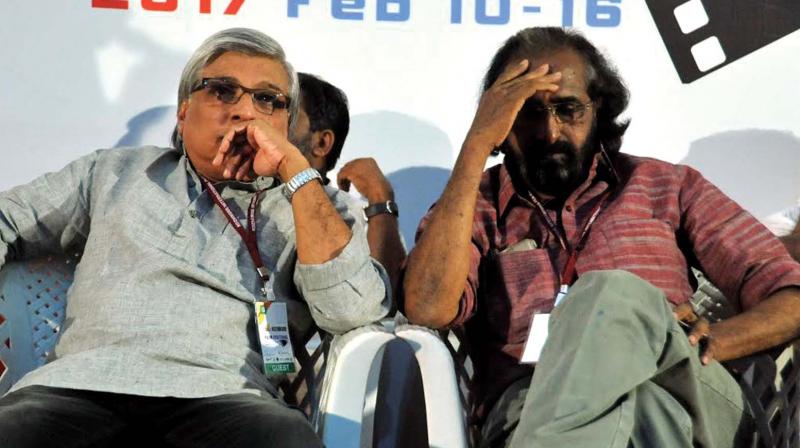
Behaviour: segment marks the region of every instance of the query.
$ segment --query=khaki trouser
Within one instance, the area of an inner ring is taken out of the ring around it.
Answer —
[[[562,304],[554,311],[549,324],[549,336],[532,379],[519,380],[508,388],[490,412],[483,428],[484,447],[627,447],[738,447],[752,428],[742,393],[737,383],[721,365],[715,362],[708,366],[700,365],[697,347],[690,346],[684,332],[673,317],[671,308],[660,290],[624,270],[585,273],[575,284]]]

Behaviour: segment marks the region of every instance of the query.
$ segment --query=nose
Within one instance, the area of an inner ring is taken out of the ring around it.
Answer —
[[[544,119],[540,122],[538,139],[545,141],[549,144],[552,144],[559,140],[561,132],[561,124],[557,119],[552,111],[548,111]]]
[[[256,118],[256,112],[253,100],[252,95],[248,93],[244,93],[235,104],[230,105],[231,119],[235,121],[248,121]]]

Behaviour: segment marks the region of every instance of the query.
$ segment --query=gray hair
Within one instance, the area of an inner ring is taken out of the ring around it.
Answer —
[[[245,28],[232,28],[215,33],[204,41],[195,51],[187,62],[181,74],[178,91],[178,107],[190,97],[193,88],[200,82],[200,73],[207,66],[215,61],[218,57],[227,52],[237,52],[252,56],[262,56],[275,60],[280,63],[285,70],[289,78],[289,96],[291,100],[289,110],[289,125],[290,129],[294,126],[299,106],[299,84],[297,75],[293,67],[286,59],[285,52],[277,41],[257,30]],[[176,124],[171,137],[172,145],[177,149],[181,143]]]

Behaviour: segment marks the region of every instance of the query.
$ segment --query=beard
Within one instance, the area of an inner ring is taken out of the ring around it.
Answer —
[[[586,179],[594,156],[597,152],[597,144],[594,127],[583,145],[579,148],[569,142],[560,140],[552,144],[541,142],[535,142],[520,151],[504,151],[509,161],[506,165],[512,179],[522,183],[532,191],[562,199],[566,198]]]

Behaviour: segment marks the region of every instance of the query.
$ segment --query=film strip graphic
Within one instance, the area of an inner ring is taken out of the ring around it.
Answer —
[[[683,83],[690,83],[760,49],[800,28],[800,0],[645,0]]]

